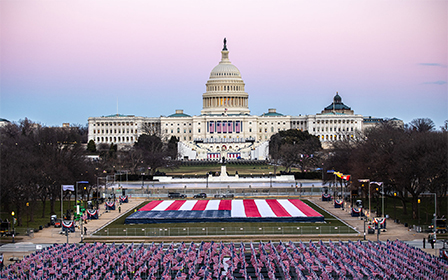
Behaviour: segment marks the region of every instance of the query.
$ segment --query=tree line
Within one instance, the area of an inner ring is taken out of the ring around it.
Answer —
[[[335,170],[347,174],[351,174],[349,185],[352,190],[359,190],[366,196],[371,186],[371,193],[376,193],[376,187],[367,183],[358,182],[362,179],[368,179],[372,182],[383,182],[385,195],[398,198],[402,202],[403,214],[407,214],[406,202],[410,199],[412,203],[412,217],[417,219],[418,201],[419,197],[433,193],[439,198],[447,196],[448,180],[447,176],[448,172],[448,138],[446,126],[437,131],[433,122],[429,119],[416,119],[403,127],[394,126],[391,122],[385,122],[367,131],[355,138],[334,142],[332,147],[328,152],[328,156],[324,166],[325,170]]]
[[[99,185],[104,185],[104,177],[125,170],[131,174],[154,174],[158,167],[173,167],[171,159],[177,157],[177,141],[175,137],[163,142],[158,135],[143,134],[133,146],[126,149],[119,150],[116,144],[100,145],[94,143],[88,143],[86,151],[85,145],[87,141],[87,128],[76,124],[69,127],[48,127],[25,119],[16,123],[12,123],[0,128],[0,193],[1,211],[8,213],[15,212],[20,227],[23,223],[23,218],[29,215],[29,220],[34,222],[34,217],[39,214],[44,217],[49,205],[51,214],[56,214],[55,208],[61,197],[61,185],[75,185],[79,181],[86,181],[90,182],[78,187],[78,195],[85,194],[88,198]],[[34,210],[38,203],[42,203],[42,212],[37,214]],[[88,155],[98,155],[99,159],[89,159]],[[64,195],[69,195],[67,191]]]

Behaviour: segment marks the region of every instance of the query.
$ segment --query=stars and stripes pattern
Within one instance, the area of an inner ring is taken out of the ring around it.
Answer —
[[[315,243],[311,241],[307,244],[300,242],[277,243],[269,242],[229,244],[211,242],[167,244],[161,244],[120,245],[99,243],[87,244],[56,244],[25,257],[19,262],[10,265],[0,272],[0,279],[151,279],[199,280],[246,279],[288,279],[448,279],[448,262],[417,249],[397,240],[398,241],[376,242],[369,241],[325,243],[321,241]]]
[[[196,222],[204,219],[224,221],[226,220],[230,221],[234,220],[247,221],[251,219],[258,221],[265,219],[269,219],[269,221],[287,219],[297,221],[323,221],[324,217],[305,203],[298,199],[244,199],[242,200],[156,200],[150,202],[135,213],[126,218],[125,223],[140,223],[167,222],[175,220],[185,222],[192,221]]]

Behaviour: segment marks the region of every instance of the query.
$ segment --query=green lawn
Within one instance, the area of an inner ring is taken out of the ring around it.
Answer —
[[[165,172],[167,175],[176,176],[189,175],[187,176],[195,175],[204,176],[208,171],[217,172],[221,171],[221,164],[208,164],[210,165],[198,166],[181,166],[175,169],[169,169],[163,168],[157,169],[161,172]],[[241,175],[263,175],[263,173],[268,176],[270,172],[274,173],[274,166],[270,165],[245,165],[227,164],[226,167],[227,171],[231,176],[235,175],[236,170]],[[278,167],[276,173],[282,171],[286,168],[282,167]],[[297,172],[300,171],[296,168],[292,168],[291,172]]]
[[[407,210],[406,214],[403,213],[403,204],[399,199],[390,197],[384,197],[384,210],[385,214],[390,216],[391,222],[398,219],[401,224],[407,223],[409,226],[416,225],[420,226],[424,229],[426,229],[431,225],[431,221],[435,210],[434,207],[434,196],[431,197],[421,197],[420,202],[418,206],[418,214],[416,220],[412,216],[412,210],[411,197],[409,197],[406,204]],[[438,207],[438,216],[443,216],[448,217],[447,200],[446,198],[444,199],[438,199],[437,203]],[[372,197],[371,200],[372,213],[376,213],[377,206],[381,212],[382,205],[382,201],[381,197],[377,199],[376,197]],[[369,202],[368,198],[363,199],[363,204],[365,208],[368,208]]]
[[[22,226],[14,225],[15,229],[16,235],[25,235],[27,228],[38,230],[40,226],[45,227],[50,221],[50,204],[48,201],[46,204],[45,215],[42,219],[42,203],[38,201],[33,209],[30,205],[28,210],[26,209],[22,217]],[[66,211],[71,205],[71,209],[74,209],[75,202],[72,200],[71,202],[67,201],[64,201],[63,205],[64,215]],[[11,213],[1,212],[0,216],[2,220],[7,220],[12,221]],[[55,205],[55,210],[58,217],[60,219],[61,211],[61,204],[58,200]],[[30,214],[32,210],[34,213],[34,221],[30,221]],[[17,214],[15,216],[17,219]],[[12,230],[12,223],[11,228]]]

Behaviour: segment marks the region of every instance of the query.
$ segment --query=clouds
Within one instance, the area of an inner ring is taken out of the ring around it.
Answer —
[[[433,82],[425,82],[422,84],[431,84],[440,85],[444,85],[448,83],[445,81],[435,81]]]
[[[436,66],[438,67],[447,68],[447,66],[439,63],[419,63],[419,65],[426,66]]]

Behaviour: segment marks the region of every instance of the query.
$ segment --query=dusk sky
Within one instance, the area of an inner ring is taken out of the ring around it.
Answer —
[[[252,114],[260,115],[271,108],[288,115],[303,115],[320,113],[332,100],[336,92],[340,93],[343,102],[359,114],[366,116],[401,119],[406,123],[416,118],[431,118],[439,128],[448,117],[448,18],[448,1],[370,1],[132,1],[36,1],[2,1],[0,6],[0,117],[14,122],[25,118],[49,126],[60,126],[64,123],[87,125],[87,118],[115,114],[121,114],[152,117],[172,114],[178,108],[190,115],[199,115],[202,108],[202,97],[210,72],[220,61],[223,38],[226,37],[230,60],[241,72],[249,98],[249,108]]]

